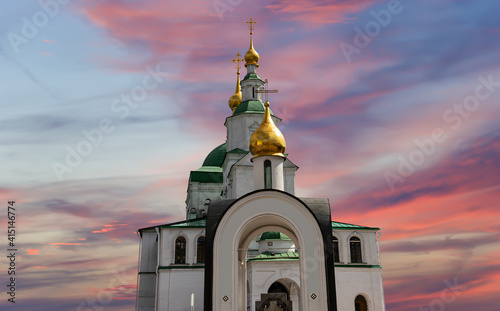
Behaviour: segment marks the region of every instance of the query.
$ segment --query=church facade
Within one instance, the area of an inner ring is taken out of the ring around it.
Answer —
[[[225,142],[210,152],[199,169],[190,172],[186,202],[186,220],[162,225],[139,229],[141,239],[140,246],[136,311],[143,311],[237,311],[281,310],[286,311],[381,311],[385,310],[379,243],[380,229],[332,221],[328,199],[296,197],[294,183],[297,166],[287,158],[285,138],[277,126],[281,120],[274,115],[267,100],[263,101],[263,94],[274,92],[267,89],[267,80],[262,80],[257,73],[259,54],[255,51],[252,38],[254,21],[250,18],[250,47],[244,56],[246,75],[240,80],[239,54],[233,61],[237,66],[236,93],[228,100],[232,114],[226,118],[227,137]]]

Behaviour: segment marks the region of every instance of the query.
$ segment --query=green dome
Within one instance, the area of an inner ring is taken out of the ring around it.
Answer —
[[[223,143],[211,151],[205,159],[202,165],[204,167],[208,166],[217,167],[222,167],[223,162],[225,158],[227,152],[226,149],[226,143]]]
[[[233,114],[233,115],[237,115],[243,113],[262,113],[262,115],[265,111],[265,107],[263,103],[259,100],[246,100],[248,101],[243,101],[235,110]],[[274,116],[273,112],[270,109],[270,114]]]
[[[258,242],[262,241],[271,240],[291,240],[289,237],[282,233],[280,232],[271,231],[267,232],[264,232],[261,236]]]

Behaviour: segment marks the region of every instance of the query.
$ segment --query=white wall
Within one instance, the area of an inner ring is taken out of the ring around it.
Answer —
[[[235,199],[240,197],[255,190],[254,181],[254,172],[253,163],[251,162],[252,154],[249,153],[244,156],[238,158],[233,155],[228,156],[223,166],[226,173],[224,180],[225,186],[227,190],[226,195],[228,199]],[[283,164],[284,184],[284,191],[293,195],[295,188],[295,172],[298,168],[290,160],[286,160]]]
[[[335,267],[335,271],[338,311],[355,311],[354,301],[357,295],[363,295],[367,301],[369,311],[385,311],[385,306],[383,296],[381,277],[381,268],[376,268]],[[286,279],[290,279],[300,287],[300,281],[298,275],[298,261],[276,261],[272,262],[256,261],[252,261],[248,263],[248,278],[251,289],[251,293],[248,303],[251,311],[255,311],[255,301],[260,300],[260,293],[266,293],[272,283],[279,281],[288,287],[286,283],[280,280]],[[299,305],[292,295],[293,306],[294,310],[298,310]]]
[[[158,252],[157,233],[155,229],[144,230],[141,235],[140,250],[138,282],[139,290],[138,288],[137,306],[137,310],[144,311],[153,311],[155,303],[156,279],[157,258]]]
[[[186,200],[186,219],[189,219],[189,215],[191,208],[195,208],[197,211],[197,217],[202,217],[200,210],[205,208],[204,203],[207,198],[213,201],[222,199],[221,193],[223,190],[223,183],[210,183],[190,182],[188,186],[188,192]],[[208,211],[204,211],[205,213]]]
[[[262,122],[265,113],[243,113],[237,115],[226,118],[225,125],[227,129],[227,152],[237,148],[248,151],[249,147],[250,137]],[[281,119],[271,115],[273,121],[277,126],[281,121]]]
[[[156,241],[156,233],[155,229],[143,231],[141,242],[141,255],[139,267],[139,295],[137,303],[138,310],[145,311],[153,311],[156,302],[157,310],[168,311],[189,311],[190,294],[195,292],[195,311],[203,311],[204,275],[204,268],[195,264],[196,258],[197,238],[205,234],[204,228],[161,228],[160,235],[160,245]],[[367,300],[370,311],[385,311],[385,305],[383,295],[381,268],[373,267],[359,268],[356,264],[351,267],[340,266],[335,268],[336,284],[339,311],[354,311],[354,299],[361,293]],[[270,285],[277,280],[288,279],[300,286],[298,271],[298,261],[277,261],[271,262],[249,261],[247,265],[247,275],[251,291],[247,302],[254,311],[255,301],[260,300],[260,293],[266,293]],[[379,265],[376,238],[376,231],[358,230],[335,230],[334,234],[339,238],[341,263],[349,266],[349,246],[348,239],[352,236],[358,236],[362,240],[363,260],[368,265]],[[163,269],[157,270],[157,249],[160,248],[160,266],[172,267],[174,256],[174,248],[175,239],[181,235],[187,239],[186,265],[173,265],[177,269]],[[298,310],[297,296],[291,296],[294,303],[294,310]],[[273,241],[280,242],[290,245],[290,241]]]
[[[203,311],[204,275],[204,269],[165,269],[159,270],[158,293],[159,291],[158,300],[157,311],[190,311],[190,299],[191,293],[195,293],[194,308],[195,311]]]
[[[168,266],[174,263],[175,259],[174,255],[175,247],[175,241],[177,237],[182,236],[186,239],[186,265],[192,265],[196,263],[196,259],[197,241],[198,237],[205,236],[205,228],[161,228],[161,237],[160,262],[160,266]]]
[[[283,166],[284,158],[275,156],[260,156],[258,157],[252,158],[253,162],[253,169],[254,185],[253,190],[261,189],[265,189],[265,184],[264,163],[266,160],[270,160],[271,172],[271,188],[283,191],[285,190],[284,185],[284,179]]]
[[[360,294],[364,296],[367,301],[369,311],[385,311],[385,305],[383,295],[381,276],[381,268],[364,268],[342,267],[335,268],[336,286],[338,301],[338,311],[355,311],[355,307],[354,302],[356,297]]]
[[[346,264],[351,263],[350,256],[350,248],[349,239],[354,236],[358,237],[361,241],[362,253],[362,259],[364,264],[373,265],[380,265],[377,246],[376,237],[377,231],[359,230],[334,230],[333,235],[337,237],[339,241],[339,248],[340,262]]]
[[[294,243],[290,240],[266,240],[264,241],[260,241],[258,242],[259,246],[259,252],[262,253],[267,251],[277,253],[285,253],[295,251],[295,247]],[[268,245],[268,242],[272,242],[271,246]]]

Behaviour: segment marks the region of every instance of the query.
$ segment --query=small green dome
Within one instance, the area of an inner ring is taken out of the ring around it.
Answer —
[[[264,232],[261,236],[258,242],[262,241],[271,240],[291,240],[289,237],[282,233],[280,232],[271,231],[267,232]]]
[[[202,165],[204,167],[208,166],[217,167],[222,167],[227,151],[226,150],[226,143],[223,143],[211,151],[205,159]]]
[[[259,100],[246,100],[248,101],[243,101],[235,110],[233,114],[233,115],[237,115],[243,113],[262,113],[262,115],[265,111],[265,107],[263,103]],[[273,113],[270,109],[270,113],[273,117],[274,115]]]

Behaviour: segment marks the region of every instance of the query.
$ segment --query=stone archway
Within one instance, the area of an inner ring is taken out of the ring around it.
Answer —
[[[206,300],[205,309],[221,311],[243,311],[247,310],[246,287],[246,251],[250,243],[255,236],[267,231],[278,231],[287,235],[295,244],[302,260],[299,260],[300,298],[300,310],[305,311],[336,311],[335,283],[331,253],[331,228],[329,208],[312,212],[310,208],[297,198],[285,192],[273,190],[260,190],[249,194],[233,202],[223,202],[218,206],[210,206],[207,221],[207,238],[211,239],[212,257],[206,268],[206,287],[205,294]]]

